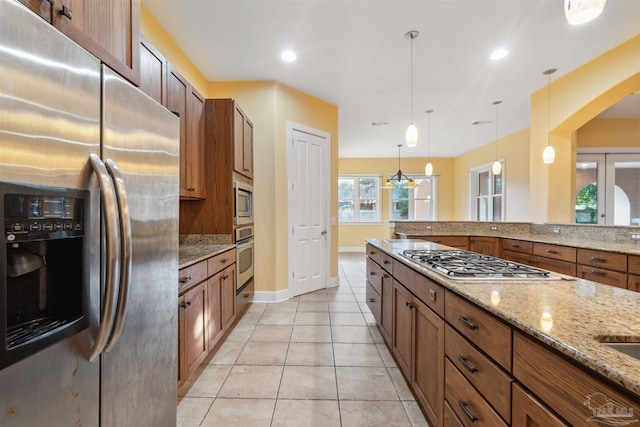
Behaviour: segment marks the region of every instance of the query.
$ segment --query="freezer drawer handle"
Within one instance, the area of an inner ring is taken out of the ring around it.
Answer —
[[[107,159],[105,162],[107,169],[112,178],[116,192],[116,197],[118,206],[121,242],[120,263],[121,261],[118,301],[114,323],[109,339],[105,348],[105,352],[110,351],[118,341],[122,333],[126,316],[126,311],[130,286],[130,277],[132,262],[132,240],[129,208],[124,180],[120,171],[113,160]]]
[[[120,265],[119,244],[120,238],[119,233],[116,197],[113,184],[102,160],[96,154],[90,154],[90,163],[96,175],[103,201],[102,206],[104,218],[106,239],[106,265],[104,299],[101,318],[94,345],[89,354],[89,361],[94,360],[103,350],[107,342],[113,321],[117,288],[115,283],[119,275]]]

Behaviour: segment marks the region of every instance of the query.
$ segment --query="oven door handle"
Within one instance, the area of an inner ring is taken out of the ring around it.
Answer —
[[[94,345],[89,352],[89,361],[93,361],[104,349],[109,338],[114,316],[117,287],[115,282],[119,276],[120,265],[119,242],[120,241],[116,197],[113,183],[102,160],[95,154],[90,154],[90,163],[96,175],[102,199],[102,207],[106,238],[106,266],[102,314]]]
[[[121,239],[120,242],[121,247],[120,258],[121,266],[120,271],[119,290],[117,307],[114,322],[110,336],[104,351],[107,352],[111,350],[118,341],[122,333],[126,316],[126,311],[130,286],[130,278],[132,262],[132,237],[129,210],[125,185],[120,171],[113,160],[107,159],[105,162],[107,169],[112,178],[116,192],[116,197],[118,205],[120,232]]]

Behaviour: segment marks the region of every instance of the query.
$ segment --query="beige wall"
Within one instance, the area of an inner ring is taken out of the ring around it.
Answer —
[[[577,132],[577,148],[623,147],[627,147],[640,148],[640,119],[595,119],[582,126]]]
[[[381,205],[382,223],[374,225],[339,225],[339,248],[364,248],[364,238],[391,238],[393,229],[389,227],[390,207],[391,200],[390,192],[382,189],[381,194]],[[434,174],[438,175],[437,184],[437,220],[451,220],[454,215],[454,161],[450,158],[432,158],[431,161],[434,167]],[[339,158],[338,163],[338,175],[345,175],[355,174],[359,175],[366,174],[381,175],[383,183],[389,175],[397,172],[398,158]],[[426,158],[401,158],[401,169],[404,174],[424,174],[424,169],[426,162]]]

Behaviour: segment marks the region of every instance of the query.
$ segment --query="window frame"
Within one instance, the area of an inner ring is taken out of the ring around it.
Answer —
[[[392,196],[394,190],[390,190],[389,213],[389,222],[404,221],[437,221],[437,175],[428,176],[423,174],[408,174],[407,177],[415,181],[418,180],[422,180],[426,179],[430,181],[431,191],[430,190],[431,200],[431,204],[429,210],[430,218],[423,218],[415,219],[415,204],[416,200],[428,200],[423,198],[409,197],[406,199],[409,203],[408,212],[408,219],[394,218],[394,204],[396,200],[406,200],[404,199],[396,199]],[[410,195],[415,195],[415,189],[408,189]],[[398,174],[390,174],[389,177],[396,176]]]
[[[338,212],[338,223],[342,225],[370,225],[382,223],[381,200],[382,176],[378,174],[340,174],[338,177],[338,187],[341,179],[354,179],[354,195],[353,199],[354,211],[354,220],[340,220],[340,212]],[[373,179],[376,181],[377,187],[375,202],[377,207],[376,212],[377,214],[375,219],[361,219],[360,212],[360,179]],[[338,205],[343,199],[338,198]]]
[[[485,164],[474,168],[469,169],[469,216],[471,221],[488,222],[505,222],[506,218],[505,205],[506,207],[505,175],[506,171],[504,159],[501,159],[502,171],[496,176],[501,176],[501,193],[495,193],[495,176],[492,171],[492,163]],[[490,183],[489,188],[489,193],[483,196],[479,195],[479,176],[485,172],[488,173]],[[487,220],[481,220],[478,218],[479,202],[480,199],[486,199],[487,203]],[[500,204],[500,210],[501,214],[499,219],[494,219],[494,205],[493,200],[498,197],[501,197]]]

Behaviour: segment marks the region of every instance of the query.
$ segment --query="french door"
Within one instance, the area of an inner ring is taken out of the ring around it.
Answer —
[[[577,158],[576,171],[576,223],[618,225],[640,225],[640,154],[579,154]]]

